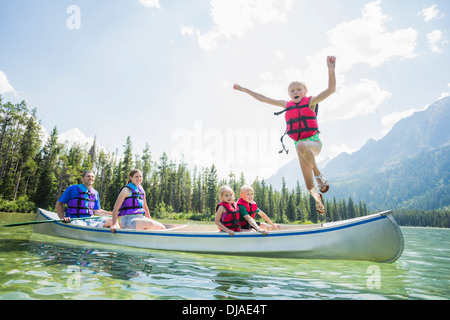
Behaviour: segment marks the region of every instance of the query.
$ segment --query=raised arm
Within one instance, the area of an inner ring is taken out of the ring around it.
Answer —
[[[249,89],[243,87],[237,84],[233,85],[233,89],[244,92],[261,102],[285,108],[287,101],[281,100],[277,100],[269,98],[261,94],[255,92]]]
[[[337,57],[332,56],[328,56],[327,59],[328,73],[329,79],[328,84],[328,88],[316,96],[312,97],[310,101],[310,106],[313,110],[317,104],[325,99],[335,92],[336,88],[335,64],[336,58]]]

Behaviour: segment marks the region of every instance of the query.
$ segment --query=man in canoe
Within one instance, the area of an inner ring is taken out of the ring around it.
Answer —
[[[82,183],[77,185],[73,185],[69,186],[55,204],[56,211],[60,219],[64,219],[65,224],[71,222],[71,218],[82,218],[97,215],[102,216],[97,219],[79,220],[73,220],[72,223],[85,226],[102,227],[111,227],[112,218],[107,216],[111,216],[112,213],[104,210],[100,208],[100,204],[98,192],[92,187],[95,180],[95,175],[93,171],[87,170],[82,173],[81,179]],[[64,204],[67,204],[67,208],[64,211]]]

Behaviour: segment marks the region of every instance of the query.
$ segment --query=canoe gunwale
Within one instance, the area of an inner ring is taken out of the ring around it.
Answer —
[[[371,218],[340,225],[333,226],[330,224],[319,225],[315,228],[287,230],[271,231],[265,236],[257,232],[241,233],[235,233],[234,237],[241,237],[245,238],[252,237],[277,237],[305,235],[335,231],[349,228],[387,218],[389,211],[365,217],[376,216]],[[209,231],[205,232],[199,231],[178,231],[175,233],[170,233],[172,231],[184,228],[188,224],[164,230],[146,230],[124,229],[120,229],[116,230],[116,234],[127,234],[142,235],[163,236],[186,237],[215,237],[229,238],[230,236],[226,233],[218,231]],[[111,232],[109,228],[104,228],[84,226],[77,225],[60,222],[52,222],[62,227],[78,229],[85,231],[110,233]],[[44,214],[43,215],[47,220],[53,220]],[[344,220],[349,222],[352,220]]]
[[[73,239],[157,250],[161,250],[233,255],[248,255],[266,257],[321,259],[346,260],[366,260],[392,263],[400,257],[403,251],[403,236],[400,229],[392,215],[392,210],[347,220],[321,224],[304,226],[299,225],[298,229],[291,225],[285,230],[270,231],[266,236],[256,232],[235,233],[234,237],[219,231],[185,231],[186,227],[196,227],[196,225],[185,224],[181,225],[175,224],[168,225],[168,230],[141,230],[119,229],[113,235],[109,228],[102,228],[82,226],[60,222],[51,222],[35,225],[33,232]],[[35,219],[54,220],[55,213],[39,209]],[[359,242],[362,236],[369,249],[358,247],[358,253],[353,252],[354,241]],[[235,248],[231,252],[226,248]]]

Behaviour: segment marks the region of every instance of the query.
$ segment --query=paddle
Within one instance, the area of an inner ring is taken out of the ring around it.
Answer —
[[[32,221],[17,223],[9,224],[1,226],[4,227],[10,227],[26,225],[33,224],[47,223],[54,222],[61,222],[65,220],[63,219],[57,219],[55,220],[44,220]],[[98,216],[89,216],[91,217],[77,218],[71,218],[71,220],[83,220],[99,218]]]

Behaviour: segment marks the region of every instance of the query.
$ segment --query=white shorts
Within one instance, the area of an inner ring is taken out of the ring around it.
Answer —
[[[94,219],[78,220],[71,220],[71,224],[82,226],[96,227],[101,228],[105,225],[107,217],[99,217],[98,219]]]
[[[129,214],[131,215],[127,215],[121,216],[120,223],[121,227],[125,229],[136,229],[136,223],[138,219],[147,219],[146,217],[141,214]]]

